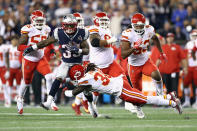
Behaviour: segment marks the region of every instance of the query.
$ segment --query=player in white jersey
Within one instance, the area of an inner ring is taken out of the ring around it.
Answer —
[[[11,41],[11,45],[9,45],[9,51],[8,49],[9,55],[9,75],[8,82],[9,86],[7,87],[7,91],[5,95],[7,96],[7,100],[6,100],[8,107],[11,106],[11,90],[13,86],[13,80],[16,79],[16,85],[17,83],[16,87],[17,93],[18,95],[18,92],[20,85],[22,77],[21,67],[22,57],[22,53],[17,50],[18,38],[19,37],[15,36],[13,37],[12,37]]]
[[[103,72],[92,63],[89,63],[85,71],[86,72],[84,76],[78,81],[78,87],[77,87],[72,91],[66,93],[67,96],[74,96],[83,91],[84,91],[84,93],[88,94],[88,92],[96,91],[100,93],[106,93],[112,95],[114,95],[120,98],[125,101],[132,103],[135,105],[141,106],[145,104],[150,104],[161,105],[170,106],[177,109],[180,115],[182,111],[180,100],[176,97],[174,93],[171,93],[166,96],[168,97],[160,96],[146,96],[142,94],[142,92],[136,89],[131,87],[128,82],[128,81],[123,79],[123,75],[121,75],[117,77],[113,77],[109,75],[104,74]],[[98,116],[97,111],[94,104],[90,99],[89,101],[89,110],[93,117],[97,117]],[[79,72],[83,70],[79,70],[75,69],[78,71],[72,71],[75,72]],[[80,74],[84,74],[82,71]]]
[[[128,57],[128,59],[129,69],[128,67],[130,79],[133,87],[141,91],[142,91],[142,74],[149,76],[151,76],[156,87],[157,96],[158,95],[163,95],[163,84],[162,79],[157,67],[156,67],[150,59],[147,52],[147,49],[150,44],[149,40],[153,40],[153,42],[157,47],[159,50],[161,54],[161,58],[165,60],[166,56],[163,52],[159,41],[156,35],[155,34],[154,28],[150,25],[145,25],[145,16],[139,13],[135,13],[137,14],[134,14],[131,20],[132,26],[133,27],[126,30],[122,32],[121,52],[122,50],[121,54],[123,58],[124,59]]]
[[[183,80],[184,86],[185,102],[181,105],[184,107],[189,107],[191,106],[190,101],[190,90],[189,85],[193,83],[191,82],[194,82],[194,85],[197,87],[197,58],[196,60],[197,56],[197,52],[196,52],[192,54],[192,50],[193,51],[196,46],[197,48],[197,29],[194,29],[190,34],[190,41],[186,43],[185,49],[187,50],[188,58],[188,73],[186,77],[184,77],[184,82]],[[195,102],[192,106],[192,107],[197,109],[197,88],[195,90]]]
[[[17,103],[18,113],[21,114],[23,113],[23,97],[27,88],[30,86],[32,79],[34,71],[36,70],[42,74],[45,77],[46,81],[47,93],[49,93],[52,83],[52,76],[50,67],[48,62],[44,56],[44,49],[40,49],[36,50],[35,48],[37,48],[37,44],[42,41],[47,39],[51,30],[50,27],[45,24],[46,20],[45,16],[43,12],[39,10],[37,10],[32,13],[30,17],[31,21],[31,24],[23,26],[21,29],[21,36],[19,40],[18,50],[20,51],[24,51],[26,49],[31,46],[35,51],[30,52],[32,53],[25,54],[25,55],[22,62],[23,80],[19,91],[19,96],[17,100]],[[51,106],[52,109],[56,111],[58,109],[54,102],[53,102]]]
[[[75,98],[75,100],[72,104],[72,108],[75,112],[76,115],[82,115],[80,108],[81,105],[83,105],[84,111],[87,113],[89,113],[88,108],[87,100],[83,93],[78,94]],[[72,14],[76,17],[78,23],[77,27],[82,29],[86,28],[84,26],[84,19],[82,15],[79,13],[77,12]],[[83,66],[85,66],[85,65],[89,60],[89,55],[83,55],[83,61],[82,59],[83,63]],[[88,39],[87,41],[89,41]]]
[[[114,77],[124,74],[124,70],[122,68],[114,59],[114,55],[112,45],[118,40],[114,37],[113,37],[109,27],[110,22],[108,17],[106,13],[104,12],[98,12],[94,17],[94,25],[93,25],[89,27],[90,37],[90,43],[89,48],[90,46],[89,59],[90,63],[94,63],[97,67],[101,69],[103,73],[110,75]],[[95,92],[94,95],[94,102],[96,103],[99,94]],[[124,77],[125,81],[127,79],[125,75]]]
[[[0,78],[2,83],[2,87],[4,91],[4,106],[6,107],[10,107],[11,102],[9,102],[9,95],[8,95],[10,91],[8,87],[6,86],[6,82],[9,77],[9,60],[8,55],[9,55],[8,53],[9,49],[7,45],[3,44],[4,42],[4,40],[2,36],[0,36]]]

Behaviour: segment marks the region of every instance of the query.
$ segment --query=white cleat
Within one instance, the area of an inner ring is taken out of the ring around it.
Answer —
[[[41,102],[40,106],[45,109],[48,110],[50,109],[50,105],[52,105],[46,102],[42,103]]]
[[[192,106],[192,108],[197,109],[197,102],[195,102]]]
[[[132,104],[133,103],[125,102],[125,110],[127,110],[134,114],[138,113],[137,112],[137,107]]]
[[[23,114],[23,99],[19,97],[17,99],[17,106],[18,112],[19,114]]]
[[[183,108],[191,107],[191,106],[190,102],[184,102],[182,105]]]
[[[51,105],[51,109],[55,111],[58,111],[59,109],[57,105],[56,105],[54,101],[52,101]]]
[[[5,101],[4,106],[4,107],[9,108],[11,107],[11,103],[7,101]]]
[[[93,118],[97,118],[99,116],[98,113],[96,106],[97,105],[92,103],[94,102],[90,103],[88,101],[88,109],[90,113],[93,117]]]
[[[179,100],[177,97],[175,101],[176,103],[176,107],[175,107],[179,113],[180,114],[182,114],[183,111],[182,108],[180,100]]]
[[[137,106],[137,117],[141,119],[145,118],[145,114],[143,112],[141,107],[139,106]]]

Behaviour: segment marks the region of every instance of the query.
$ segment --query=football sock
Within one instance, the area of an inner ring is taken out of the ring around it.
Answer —
[[[184,88],[185,100],[185,102],[190,102],[190,95],[189,97],[190,93],[190,88]]]
[[[11,101],[9,89],[9,86],[7,86],[4,84],[2,85],[4,92],[4,98],[6,102],[10,103]]]
[[[80,105],[81,101],[81,99],[80,98],[76,96],[75,99],[75,103],[76,105]]]
[[[50,91],[49,94],[50,95],[53,97],[55,97],[55,95],[58,90],[61,83],[61,81],[57,79],[55,79],[55,81],[53,83]]]
[[[176,103],[174,101],[165,99],[161,96],[147,96],[147,104],[161,105],[169,105],[173,107],[177,106],[176,105]]]
[[[156,91],[157,95],[163,95],[163,84],[162,80],[158,81],[157,81],[153,79],[152,79],[154,84],[156,88]]]
[[[52,82],[52,73],[48,73],[50,74],[45,75],[46,83],[47,95],[49,94],[52,84],[53,80]]]
[[[31,84],[25,84],[24,80],[23,79],[20,87],[19,90],[19,97],[23,98],[27,89],[30,85]]]

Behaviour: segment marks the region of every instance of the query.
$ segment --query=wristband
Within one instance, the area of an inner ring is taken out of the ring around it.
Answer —
[[[37,50],[38,49],[37,44],[35,44],[32,46],[33,50]]]
[[[84,51],[82,49],[79,49],[78,53],[80,54]]]

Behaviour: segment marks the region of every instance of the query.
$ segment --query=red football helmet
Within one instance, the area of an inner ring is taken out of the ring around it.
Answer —
[[[82,65],[76,64],[77,65],[73,65],[69,70],[69,76],[71,80],[75,81],[81,79],[84,75],[85,74],[84,67]]]
[[[84,29],[84,21],[83,16],[79,13],[78,12],[73,14],[76,18],[78,23],[77,27],[80,28]]]
[[[41,30],[43,26],[44,26],[46,22],[46,18],[43,12],[39,10],[34,10],[36,11],[33,11],[30,17],[32,25],[36,27],[37,29]]]
[[[62,28],[64,29],[67,34],[71,34],[75,33],[77,29],[77,25],[78,25],[76,17],[72,14],[68,14],[64,16],[61,25],[62,23]]]
[[[190,33],[190,40],[196,40],[197,38],[197,29],[193,29]]]
[[[140,13],[135,13],[137,14],[134,14],[131,20],[131,23],[132,27],[137,34],[143,34],[145,30],[144,31],[145,25],[145,16],[144,15]]]
[[[95,25],[105,29],[109,28],[109,26],[110,22],[108,17],[106,13],[104,12],[100,12],[95,14],[97,15],[93,17],[94,23]]]

